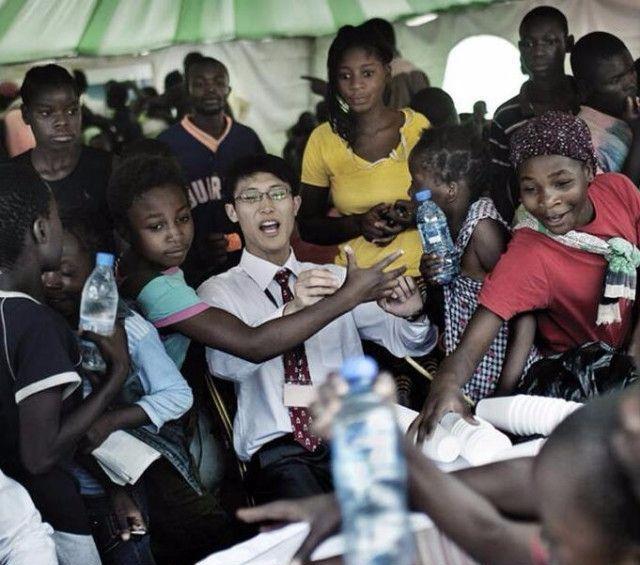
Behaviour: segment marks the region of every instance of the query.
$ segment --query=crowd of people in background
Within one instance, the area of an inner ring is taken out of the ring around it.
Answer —
[[[114,80],[104,85],[108,118],[85,105],[86,74],[54,64],[32,66],[19,85],[0,82],[0,427],[0,562],[12,564],[190,564],[255,534],[261,521],[311,520],[311,534],[296,557],[302,559],[340,523],[331,474],[329,440],[313,425],[312,392],[349,357],[368,352],[394,374],[400,402],[419,411],[406,441],[411,502],[472,557],[482,563],[640,564],[640,393],[622,386],[639,378],[640,328],[635,301],[640,252],[640,106],[637,66],[625,44],[612,33],[596,30],[575,41],[564,14],[544,5],[528,12],[520,24],[518,45],[528,81],[487,120],[487,105],[479,99],[469,114],[459,114],[451,97],[399,52],[392,24],[379,18],[338,30],[327,55],[327,78],[304,77],[321,101],[289,128],[281,158],[267,153],[257,132],[236,120],[230,107],[230,65],[196,51],[185,56],[183,69],[166,75],[163,91]],[[577,382],[583,369],[593,373],[593,390],[582,390],[585,401],[606,389],[612,395],[589,404],[556,429],[539,456],[444,474],[416,449],[449,411],[472,419],[472,403],[490,396],[515,394],[534,378],[555,379],[561,372]],[[97,345],[108,367],[102,376],[81,369],[77,331],[83,286],[94,266],[97,252],[113,252],[120,299],[114,335],[83,334]],[[446,217],[461,270],[450,284],[437,284],[443,259],[424,252],[416,224],[416,194],[426,188]],[[124,430],[159,455],[134,484],[116,485],[90,454],[115,432]],[[400,360],[409,355],[436,373],[430,386],[408,376]],[[620,375],[621,357],[631,369]],[[573,74],[564,73],[568,55]]]

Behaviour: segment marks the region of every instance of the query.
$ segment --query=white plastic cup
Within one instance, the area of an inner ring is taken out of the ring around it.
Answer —
[[[468,422],[459,414],[449,413],[442,418],[440,423],[444,428],[450,431],[452,435],[458,438],[461,444],[461,456],[474,465],[478,465],[490,462],[502,451],[510,447],[511,443],[508,437],[493,427],[489,422],[476,418],[479,424],[475,425]]]
[[[504,429],[518,435],[531,435],[535,434],[550,435],[555,427],[571,413],[583,405],[579,403],[565,401],[564,399],[522,395],[514,397],[509,416],[509,427]]]
[[[509,431],[510,425],[510,413],[515,397],[509,396],[507,397],[486,398],[479,401],[476,406],[476,415],[485,420],[497,428]]]
[[[459,457],[461,448],[459,440],[450,434],[448,430],[439,425],[437,425],[432,435],[423,442],[422,451],[427,457],[437,462],[448,463],[455,461]],[[401,405],[395,404],[395,410],[399,426],[402,432],[406,433],[410,425],[418,415],[419,413]]]
[[[422,448],[423,453],[431,459],[438,462],[449,463],[454,461],[460,456],[461,448],[460,441],[448,432],[445,428],[440,425],[436,425],[435,429],[431,436],[424,441]]]

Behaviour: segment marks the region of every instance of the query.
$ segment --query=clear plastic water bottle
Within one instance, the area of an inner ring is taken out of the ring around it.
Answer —
[[[347,565],[409,565],[413,564],[414,548],[407,507],[407,477],[406,462],[401,444],[401,436],[392,407],[372,391],[372,384],[378,372],[377,364],[372,358],[363,356],[347,359],[342,366],[342,373],[349,385],[349,392],[334,422],[332,433],[332,468],[336,491],[342,514],[342,528],[345,539],[345,561]]]
[[[428,254],[436,254],[443,262],[442,269],[435,279],[436,284],[447,285],[459,274],[459,257],[450,234],[445,214],[431,199],[431,190],[423,189],[415,194],[415,198],[418,203],[418,208],[416,212],[416,218],[417,228],[421,238],[424,252]]]
[[[114,255],[106,253],[97,253],[96,260],[96,265],[93,271],[86,281],[83,289],[80,310],[80,320],[79,329],[83,331],[87,330],[102,335],[112,335],[116,318],[118,302],[118,291],[113,271]],[[97,346],[88,340],[81,340],[82,368],[95,372],[106,372],[106,365]]]

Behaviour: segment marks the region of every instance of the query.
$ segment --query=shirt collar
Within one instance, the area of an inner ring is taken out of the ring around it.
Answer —
[[[225,129],[220,137],[216,139],[196,126],[191,120],[189,116],[185,116],[180,122],[183,128],[196,139],[214,153],[217,152],[220,145],[228,135],[233,124],[233,120],[225,114],[224,116],[225,122]]]
[[[300,264],[295,256],[293,250],[291,250],[289,257],[284,265],[280,266],[252,254],[245,249],[242,254],[239,265],[239,267],[253,279],[262,291],[266,290],[274,278],[277,272],[283,269],[288,269],[297,277],[300,271]]]
[[[6,291],[0,290],[0,298],[23,298],[28,299],[38,304],[42,304],[38,300],[29,295],[28,294],[16,291]]]

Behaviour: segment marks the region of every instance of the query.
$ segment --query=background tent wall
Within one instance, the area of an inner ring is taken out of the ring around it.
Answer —
[[[171,47],[138,57],[64,59],[60,62],[69,68],[86,68],[90,82],[102,82],[105,77],[121,80],[138,78],[148,80],[161,90],[163,78],[169,71],[181,67],[184,55],[195,49],[218,58],[230,66],[234,95],[246,102],[243,120],[258,131],[270,152],[280,153],[285,141],[285,132],[296,120],[299,113],[315,106],[317,98],[310,94],[307,84],[299,75],[309,74],[324,77],[326,56],[331,36],[317,38],[281,39],[254,41],[232,41],[202,45],[191,44]],[[472,7],[443,13],[436,20],[416,28],[409,28],[403,23],[396,23],[395,27],[402,54],[425,70],[434,85],[442,85],[449,51],[464,38],[480,34],[492,34],[506,39],[516,46],[518,24],[525,13],[537,5],[552,4],[566,13],[570,23],[570,30],[577,38],[592,30],[603,30],[618,34],[629,47],[634,57],[640,56],[640,0],[519,0],[486,7]],[[29,65],[0,67],[0,78],[21,79]],[[469,84],[469,88],[478,92],[477,98],[482,98],[483,84]]]

